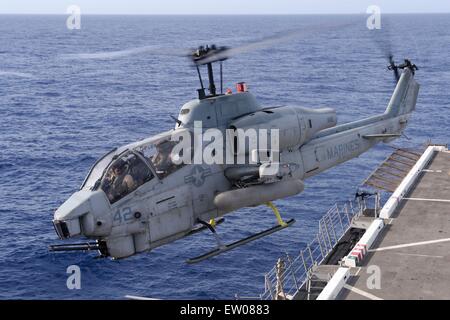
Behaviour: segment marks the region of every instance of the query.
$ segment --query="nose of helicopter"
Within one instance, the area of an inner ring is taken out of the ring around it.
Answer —
[[[90,191],[82,190],[75,193],[60,206],[56,211],[54,215],[53,225],[54,225],[56,232],[61,239],[65,239],[71,237],[76,236],[81,234],[81,223],[80,218],[88,214],[90,210],[89,199],[92,192]]]
[[[102,191],[81,190],[75,193],[55,211],[53,222],[56,232],[61,239],[69,238],[80,235],[88,237],[100,237],[109,235],[112,227],[112,221],[111,208],[106,194]]]

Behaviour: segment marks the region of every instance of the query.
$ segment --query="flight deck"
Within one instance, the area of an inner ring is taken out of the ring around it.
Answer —
[[[372,299],[450,299],[450,151],[441,151],[435,153],[429,164],[422,171],[415,184],[401,201],[369,250],[354,276],[350,276],[337,298],[349,300]],[[370,266],[378,266],[380,273],[379,288],[372,288],[376,283],[373,279],[374,271],[368,273]]]
[[[357,199],[344,205],[336,205],[321,219],[317,236],[300,253],[298,257],[281,257],[276,264],[265,276],[265,290],[260,299],[287,300],[393,300],[450,299],[450,152],[446,146],[430,145],[424,150],[410,150],[398,148],[363,182],[363,186],[372,188],[373,193],[366,191],[357,193]],[[380,195],[382,190],[389,192],[390,197],[382,204]]]

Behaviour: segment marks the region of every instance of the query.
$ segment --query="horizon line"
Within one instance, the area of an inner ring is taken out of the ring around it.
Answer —
[[[280,16],[315,15],[369,15],[365,12],[331,13],[263,13],[83,13],[82,11],[81,15],[88,15],[95,16],[93,15],[114,16],[126,15],[129,16]],[[392,15],[396,14],[401,15],[413,15],[420,14],[427,15],[446,14],[450,14],[450,11],[443,12],[386,12],[381,14]],[[10,12],[4,13],[0,12],[0,15],[43,15],[66,16],[70,13],[18,13]]]

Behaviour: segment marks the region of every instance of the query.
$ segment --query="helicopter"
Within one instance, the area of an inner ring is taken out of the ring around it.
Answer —
[[[381,142],[390,142],[401,136],[415,108],[420,87],[415,78],[417,66],[407,59],[398,66],[390,55],[388,69],[394,72],[396,86],[384,113],[355,121],[337,125],[336,110],[329,108],[316,109],[293,106],[267,107],[260,105],[245,83],[238,83],[235,92],[223,88],[223,62],[244,50],[212,45],[200,47],[189,54],[199,79],[198,97],[183,105],[172,130],[114,149],[102,157],[93,165],[79,190],[67,199],[54,213],[53,225],[60,240],[83,236],[95,242],[51,245],[50,251],[98,251],[100,256],[121,259],[150,250],[207,229],[214,235],[217,246],[209,252],[187,260],[188,264],[200,262],[289,227],[295,222],[294,218],[284,221],[273,201],[299,194],[303,191],[305,180],[362,154]],[[245,207],[255,207],[267,204],[273,211],[278,222],[272,227],[229,244],[224,244],[216,231],[216,226],[224,222],[223,216]],[[213,160],[221,156],[232,161],[188,161],[207,152]],[[256,143],[244,134],[247,130],[257,130]],[[216,88],[214,68],[218,63],[220,87]],[[206,89],[201,70],[206,67],[208,84]]]

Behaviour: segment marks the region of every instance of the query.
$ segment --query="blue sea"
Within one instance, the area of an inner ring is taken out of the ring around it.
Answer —
[[[336,202],[350,199],[362,181],[393,149],[382,144],[360,157],[306,181],[306,190],[302,194],[276,202],[283,216],[297,220],[293,227],[196,265],[187,265],[184,260],[213,248],[215,239],[208,233],[199,234],[124,260],[96,259],[93,253],[50,253],[47,248],[51,244],[59,243],[51,222],[55,209],[77,190],[95,159],[115,147],[173,128],[175,123],[169,116],[176,116],[183,103],[196,97],[197,82],[196,73],[187,59],[173,54],[177,50],[209,44],[236,46],[294,30],[302,30],[300,36],[264,49],[243,54],[226,61],[224,65],[225,87],[233,87],[235,82],[244,81],[263,106],[300,105],[308,107],[328,106],[336,109],[340,123],[383,112],[394,89],[393,74],[386,69],[386,52],[391,51],[398,60],[407,57],[419,66],[416,77],[421,86],[417,108],[403,137],[393,144],[405,147],[419,147],[430,140],[435,143],[449,143],[450,15],[383,15],[381,31],[368,31],[364,16],[81,16],[81,30],[67,30],[65,16],[0,16],[0,299],[122,299],[126,294],[165,299],[233,299],[235,295],[258,296],[264,289],[264,273],[271,269],[279,257],[288,253],[295,256],[317,232],[319,218]],[[218,229],[225,241],[233,241],[272,226],[276,219],[267,207],[240,210],[228,216]],[[81,290],[69,290],[66,286],[68,265],[78,265],[81,270]],[[82,59],[82,54],[103,52],[104,59]],[[308,27],[320,25],[323,29],[308,33]],[[351,26],[330,28],[334,24],[339,25],[351,20]],[[158,48],[145,52],[140,47]]]

